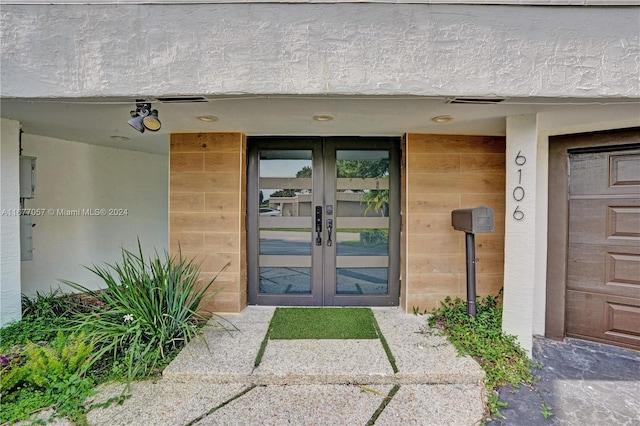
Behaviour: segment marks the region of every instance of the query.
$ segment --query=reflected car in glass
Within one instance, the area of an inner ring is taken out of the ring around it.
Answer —
[[[268,208],[260,208],[259,210],[259,214],[262,216],[281,216],[281,212],[279,210]]]

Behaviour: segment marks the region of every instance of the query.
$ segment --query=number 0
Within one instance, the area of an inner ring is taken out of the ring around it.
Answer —
[[[525,198],[525,191],[523,187],[519,186],[518,186],[514,188],[513,193],[513,197],[516,201],[520,202],[521,201]]]

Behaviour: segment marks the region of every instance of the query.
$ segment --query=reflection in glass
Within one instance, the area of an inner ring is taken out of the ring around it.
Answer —
[[[337,285],[336,294],[349,295],[380,295],[388,293],[388,268],[337,268]]]
[[[336,172],[338,180],[337,194],[338,214],[342,217],[372,217],[379,216],[388,217],[389,185],[389,151],[339,150],[336,154]]]
[[[338,229],[336,237],[337,241],[337,256],[388,256],[388,245],[389,238],[387,229]]]
[[[262,216],[277,216],[288,217],[311,216],[312,150],[262,150],[260,154],[259,172],[260,176],[259,201]]]
[[[259,260],[259,292],[263,294],[311,294],[311,269],[303,266],[311,264],[310,260],[304,261],[311,256],[312,244],[311,222],[312,198],[312,150],[261,150],[260,154],[259,169],[259,198],[260,213],[259,220],[259,256],[268,256],[268,261]],[[308,221],[300,221],[300,217],[308,218]],[[290,265],[304,265],[297,268]],[[263,265],[268,263],[269,267]]]
[[[311,256],[312,236],[310,228],[271,229],[263,227],[260,231],[260,255],[300,256]]]
[[[310,268],[272,267],[261,267],[259,271],[260,286],[259,291],[263,294],[311,294],[311,283]]]

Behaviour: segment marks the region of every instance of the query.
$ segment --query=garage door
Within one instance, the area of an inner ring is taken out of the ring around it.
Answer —
[[[569,239],[567,267],[566,335],[640,350],[640,146],[629,147],[607,148],[607,151],[572,152],[570,156],[569,197]]]

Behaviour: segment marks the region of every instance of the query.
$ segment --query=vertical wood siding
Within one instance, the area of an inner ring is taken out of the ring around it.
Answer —
[[[195,257],[201,264],[201,282],[208,282],[228,263],[227,268],[218,276],[211,291],[221,291],[206,308],[216,312],[238,312],[246,306],[246,233],[245,229],[246,195],[246,137],[240,133],[171,134],[170,146],[169,219],[170,225],[170,252],[175,255],[180,249],[185,257]]]

